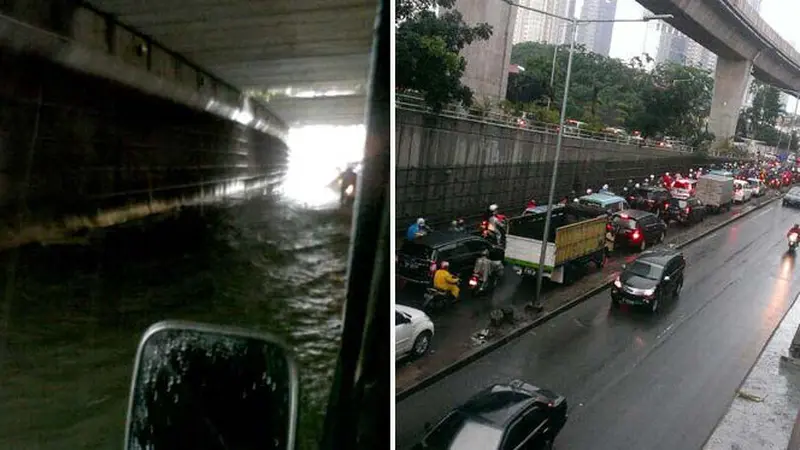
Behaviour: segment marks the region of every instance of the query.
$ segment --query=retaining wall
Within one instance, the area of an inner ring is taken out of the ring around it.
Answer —
[[[456,217],[467,217],[480,214],[490,203],[497,203],[503,209],[512,213],[521,209],[530,197],[545,203],[553,168],[556,136],[473,121],[445,118],[396,109],[396,225],[401,231],[417,217],[425,217],[433,223],[449,221]],[[711,162],[707,157],[603,141],[565,138],[560,159],[556,193],[558,199],[574,190],[581,191],[589,187],[596,189],[606,183],[612,186],[619,186],[629,179],[642,179],[648,175],[666,172],[687,172],[691,168]]]

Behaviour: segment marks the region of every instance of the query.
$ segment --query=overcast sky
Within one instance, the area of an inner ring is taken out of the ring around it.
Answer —
[[[763,0],[760,11],[762,18],[774,28],[785,39],[797,48],[800,41],[800,27],[798,27],[798,17],[800,17],[800,1],[794,0]],[[610,52],[610,56],[627,60],[641,53],[645,35],[646,23],[616,23],[614,27]],[[618,0],[616,15],[617,19],[642,17],[644,10],[635,0]],[[795,107],[794,102],[790,100],[787,106],[791,111]],[[582,6],[583,0],[577,0],[577,7]]]

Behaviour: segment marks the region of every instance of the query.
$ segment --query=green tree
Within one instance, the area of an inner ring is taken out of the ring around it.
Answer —
[[[396,5],[396,45],[395,50],[396,72],[396,86],[401,89],[417,91],[422,93],[428,106],[438,112],[447,103],[458,102],[471,107],[473,100],[473,92],[460,81],[466,67],[466,60],[458,53],[474,41],[488,39],[491,35],[491,27],[485,23],[480,23],[473,26],[466,24],[461,13],[453,9],[456,0],[397,0]]]
[[[753,95],[752,106],[746,109],[745,113],[748,122],[751,126],[752,135],[757,139],[767,141],[772,140],[777,141],[777,133],[774,129],[777,120],[783,113],[783,106],[780,101],[780,91],[776,88],[772,86],[766,85],[755,79],[750,87],[750,91]]]

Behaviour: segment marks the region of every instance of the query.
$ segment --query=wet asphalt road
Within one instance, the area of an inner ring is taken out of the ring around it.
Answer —
[[[727,409],[736,390],[800,289],[794,258],[786,253],[785,233],[791,223],[800,222],[800,211],[782,208],[777,202],[683,249],[688,263],[682,295],[676,303],[664,306],[658,316],[652,317],[645,312],[628,310],[610,311],[607,290],[566,313],[396,405],[396,436],[398,449],[408,448],[421,436],[425,422],[434,423],[448,411],[488,384],[519,378],[566,395],[570,404],[570,419],[556,441],[556,449],[611,449],[634,448],[661,449],[699,449]]]

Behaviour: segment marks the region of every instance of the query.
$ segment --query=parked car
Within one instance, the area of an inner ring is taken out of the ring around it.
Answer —
[[[646,250],[648,244],[659,243],[663,241],[666,235],[667,227],[666,223],[653,214],[649,212],[638,210],[627,210],[627,211],[616,213],[612,216],[612,225],[615,231],[615,247],[621,247],[637,248],[642,251]]]
[[[685,198],[687,199],[671,198],[662,218],[668,223],[671,221],[675,221],[684,225],[691,224],[703,221],[707,215],[707,211],[704,204],[695,198]]]
[[[733,203],[742,203],[746,202],[750,200],[752,196],[752,189],[748,181],[736,179],[734,180]]]
[[[462,278],[468,277],[474,267],[474,263],[484,250],[497,251],[486,239],[479,236],[453,231],[434,231],[413,241],[405,241],[397,254],[397,265],[398,277],[408,282],[419,284],[430,284],[434,273],[442,261],[449,261],[451,273]],[[493,255],[493,259],[502,259],[496,255]]]
[[[497,450],[514,449],[537,450],[551,449],[555,439],[567,420],[567,402],[564,396],[537,387],[519,380],[514,380],[506,384],[498,384],[485,389],[469,399],[466,403],[447,414],[439,423],[432,427],[426,423],[427,433],[420,443],[415,446],[413,450],[474,449],[493,449]]]
[[[423,356],[429,350],[434,332],[434,325],[430,318],[422,311],[407,306],[395,304],[395,336],[396,359],[410,355],[415,358]]]
[[[677,299],[683,286],[686,263],[683,254],[679,251],[668,249],[660,249],[643,252],[631,263],[623,266],[623,270],[614,282],[611,288],[612,306],[616,307],[620,304],[626,304],[634,306],[647,306],[652,313],[657,313],[662,303]]]
[[[795,207],[800,206],[800,187],[792,187],[784,196],[782,202],[782,206],[790,206]]]
[[[655,186],[647,186],[634,189],[633,194],[628,198],[632,208],[638,210],[647,211],[660,216],[662,210],[669,200],[670,198],[670,194],[668,190],[664,188]],[[630,201],[632,196],[633,200]]]

